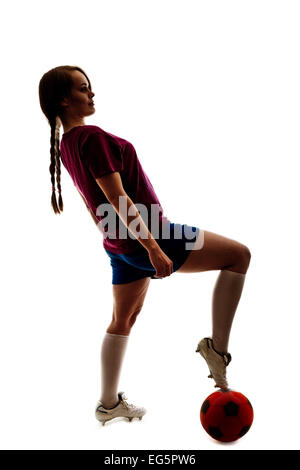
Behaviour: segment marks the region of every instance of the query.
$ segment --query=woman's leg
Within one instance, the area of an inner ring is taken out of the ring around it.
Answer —
[[[113,296],[114,300],[113,309],[113,317],[111,323],[107,329],[103,340],[101,352],[101,370],[102,378],[101,383],[102,389],[100,402],[107,408],[111,408],[118,403],[118,386],[121,369],[126,350],[130,332],[138,314],[141,310],[150,282],[150,276],[139,280],[124,284],[113,284]]]
[[[232,323],[240,298],[251,257],[251,253],[247,246],[229,238],[208,231],[204,231],[204,244],[200,250],[192,250],[184,264],[175,272],[190,273],[201,272],[211,270],[221,270],[216,281],[213,292],[212,303],[212,338],[216,350],[220,352],[227,352],[230,332]]]

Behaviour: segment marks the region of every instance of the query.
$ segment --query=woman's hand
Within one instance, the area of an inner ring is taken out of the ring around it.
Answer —
[[[170,275],[173,271],[173,263],[167,255],[159,248],[155,248],[148,250],[149,258],[152,264],[156,271],[155,278],[162,278]]]

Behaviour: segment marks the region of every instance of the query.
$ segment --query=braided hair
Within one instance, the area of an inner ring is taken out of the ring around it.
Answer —
[[[59,213],[63,211],[63,202],[61,194],[61,190],[60,177],[61,173],[60,166],[59,136],[59,125],[56,118],[55,121],[50,122],[51,131],[50,144],[50,158],[51,160],[49,168],[50,173],[51,177],[52,189],[51,204],[55,213]],[[55,182],[55,172],[56,176],[57,187],[59,195],[57,205]]]
[[[62,99],[69,96],[73,85],[73,81],[70,72],[77,70],[85,75],[91,89],[90,82],[85,72],[79,66],[70,66],[66,65],[53,68],[43,75],[39,83],[39,98],[42,111],[46,117],[50,126],[51,131],[50,138],[50,164],[49,169],[51,177],[52,190],[51,205],[55,214],[59,213],[63,211],[63,202],[61,192],[61,157],[59,148],[60,140],[60,136],[61,118],[63,111],[61,104]],[[58,202],[56,196],[56,184],[58,193]]]

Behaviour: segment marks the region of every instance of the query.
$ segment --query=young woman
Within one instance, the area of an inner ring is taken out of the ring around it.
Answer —
[[[142,167],[132,144],[126,140],[109,133],[95,125],[86,125],[84,119],[95,113],[94,96],[89,78],[81,68],[76,66],[58,66],[44,74],[39,83],[40,106],[51,128],[50,169],[52,188],[51,204],[55,213],[63,212],[60,178],[60,159],[70,175],[94,221],[103,235],[103,245],[112,267],[113,309],[112,319],[103,339],[101,354],[101,396],[95,411],[97,419],[102,423],[122,415],[131,421],[134,416],[141,419],[147,410],[128,403],[123,392],[118,392],[118,384],[121,368],[131,329],[142,308],[151,279],[161,279],[175,272],[193,273],[220,269],[213,292],[212,305],[212,336],[200,340],[196,350],[205,359],[216,387],[227,389],[226,369],[232,357],[228,351],[229,336],[233,319],[242,291],[251,256],[247,246],[229,238],[185,224],[174,224],[165,217],[156,193]],[[64,130],[60,143],[59,138],[61,124]],[[58,201],[55,193],[57,185]],[[110,217],[103,217],[108,212]]]

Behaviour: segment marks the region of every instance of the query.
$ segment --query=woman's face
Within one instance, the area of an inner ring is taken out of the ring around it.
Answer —
[[[64,99],[62,103],[63,105],[65,114],[70,118],[81,117],[89,116],[95,112],[95,108],[92,102],[95,95],[89,88],[88,82],[84,74],[76,70],[71,72],[73,82],[73,86],[69,97]]]

